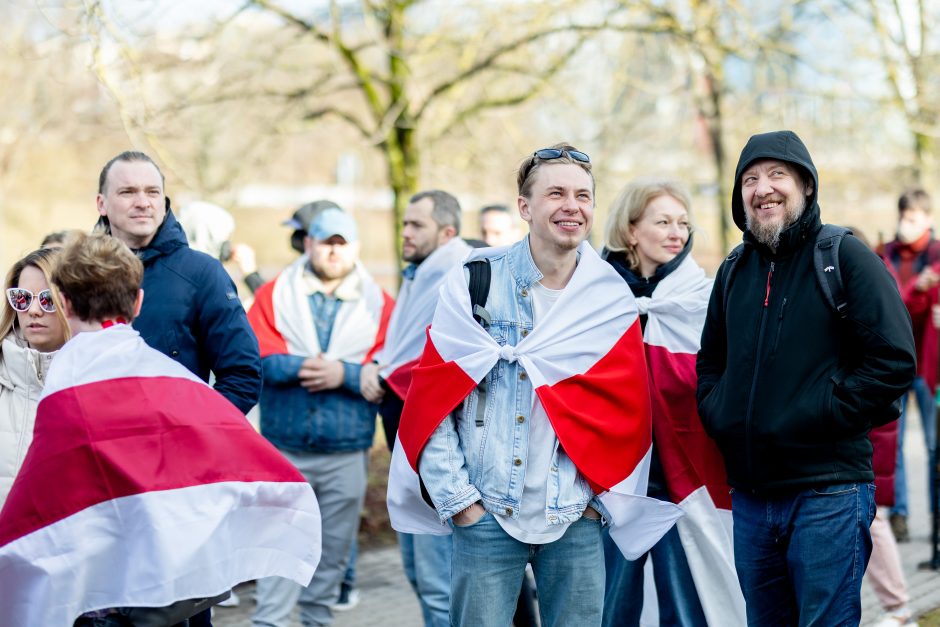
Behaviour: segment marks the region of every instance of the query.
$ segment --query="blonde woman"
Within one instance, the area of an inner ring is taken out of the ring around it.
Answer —
[[[611,208],[605,234],[605,258],[625,280],[636,299],[644,334],[653,413],[653,441],[648,496],[680,504],[687,513],[647,555],[652,559],[660,626],[744,625],[744,605],[734,571],[730,535],[730,501],[723,464],[714,443],[705,434],[697,413],[695,360],[713,282],[691,257],[692,231],[689,194],[681,184],[666,178],[631,181],[621,192]],[[639,625],[643,602],[643,574],[646,555],[633,562],[626,561],[611,541],[605,547],[607,571],[604,617],[604,627]]]
[[[38,401],[44,378],[53,357],[70,335],[61,307],[58,294],[51,286],[51,274],[58,251],[54,249],[39,249],[16,262],[7,275],[4,285],[5,305],[0,316],[0,424],[0,508],[4,502],[31,442]]]

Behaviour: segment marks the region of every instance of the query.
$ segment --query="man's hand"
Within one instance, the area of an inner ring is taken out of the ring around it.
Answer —
[[[936,304],[932,306],[932,321],[935,328],[940,329],[940,305]]]
[[[487,511],[485,509],[478,501],[469,507],[454,515],[452,518],[454,525],[459,527],[472,525],[483,517]]]
[[[385,392],[379,381],[379,375],[380,365],[373,363],[368,363],[362,366],[360,373],[360,391],[363,397],[368,401],[372,403],[377,403],[381,402]]]
[[[919,274],[915,284],[915,289],[919,291],[926,291],[935,286],[940,282],[940,276],[932,267],[928,267]]]
[[[342,384],[344,379],[344,370],[342,362],[324,359],[322,355],[305,359],[298,374],[301,385],[311,393],[339,388]]]

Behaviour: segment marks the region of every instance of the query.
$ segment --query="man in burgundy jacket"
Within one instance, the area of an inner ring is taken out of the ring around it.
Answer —
[[[934,394],[937,384],[938,356],[938,331],[931,322],[931,309],[938,301],[938,284],[940,280],[940,241],[933,238],[930,196],[922,188],[913,188],[902,194],[898,201],[899,219],[896,239],[885,245],[881,254],[897,279],[902,298],[910,313],[917,350],[918,375],[911,388],[915,395],[921,417],[928,455],[928,468],[932,469],[934,464],[937,427],[935,417]],[[903,451],[903,444],[907,412],[907,394],[902,400],[903,409],[898,426],[897,444],[898,448],[895,481],[895,503],[890,516],[892,529],[898,542],[906,542],[909,538],[907,526],[908,499]],[[934,499],[931,481],[930,498]]]

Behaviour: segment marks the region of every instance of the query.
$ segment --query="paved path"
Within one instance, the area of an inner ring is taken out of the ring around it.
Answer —
[[[404,577],[397,547],[365,552],[360,555],[358,568],[361,603],[352,610],[336,614],[335,627],[420,627],[422,623],[418,603]],[[940,607],[940,573],[917,571],[917,564],[930,558],[929,530],[930,520],[926,504],[926,455],[919,419],[912,415],[908,421],[905,442],[911,510],[909,520],[911,542],[899,545],[911,599],[910,606],[915,615]],[[217,608],[213,622],[216,627],[250,627],[250,613],[253,607],[252,598],[253,584],[245,584],[236,589],[243,599],[239,608]],[[863,625],[872,625],[880,618],[881,610],[870,586],[866,581],[863,587]],[[292,627],[301,625],[295,621]]]

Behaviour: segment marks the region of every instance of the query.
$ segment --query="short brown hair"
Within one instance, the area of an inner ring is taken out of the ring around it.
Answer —
[[[902,213],[910,209],[919,209],[929,214],[932,210],[931,200],[930,196],[923,188],[915,187],[904,192],[900,197],[898,201],[898,212]]]
[[[129,320],[133,318],[136,301],[143,277],[143,264],[122,241],[102,233],[77,233],[68,238],[52,277],[54,283],[70,303],[72,312],[85,322],[94,322],[119,317]]]
[[[520,165],[517,174],[517,181],[518,195],[526,198],[530,197],[531,189],[537,172],[542,164],[576,164],[588,173],[592,181],[592,192],[594,191],[595,183],[592,171],[592,164],[576,160],[565,154],[555,159],[541,160],[533,151]],[[580,151],[572,145],[562,142],[551,146],[548,148],[566,151]]]

